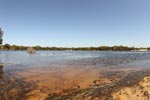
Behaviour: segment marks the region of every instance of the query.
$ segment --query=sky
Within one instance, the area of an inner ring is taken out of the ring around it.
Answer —
[[[139,47],[150,47],[150,0],[0,0],[0,26],[4,32],[3,40],[4,39],[3,44],[7,43],[12,44],[30,46],[38,45],[43,46],[71,47],[103,46],[105,45],[109,46],[118,45],[132,46]]]

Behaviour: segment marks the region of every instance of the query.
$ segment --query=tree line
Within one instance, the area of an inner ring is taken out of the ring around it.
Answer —
[[[130,47],[124,46],[120,45],[122,46],[106,46],[92,47],[47,47],[37,46],[33,46],[32,47],[33,49],[38,50],[90,50],[88,51],[92,50],[96,50],[99,51],[97,50],[102,51],[129,51],[136,50],[145,49],[150,50],[150,46],[149,48],[142,48]],[[16,45],[4,44],[1,49],[6,50],[26,50],[30,47],[32,46],[30,46],[20,46]]]

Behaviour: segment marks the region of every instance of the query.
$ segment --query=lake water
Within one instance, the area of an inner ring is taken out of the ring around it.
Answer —
[[[0,63],[2,63],[5,65],[3,66],[19,65],[21,68],[21,64],[23,66],[31,67],[36,66],[48,66],[53,63],[61,63],[61,64],[65,62],[67,63],[73,62],[73,61],[78,63],[74,63],[77,64],[87,63],[90,65],[99,64],[100,66],[103,65],[107,66],[114,65],[125,64],[123,65],[129,64],[133,64],[139,63],[143,65],[148,66],[144,64],[147,64],[150,60],[150,52],[130,52],[104,51],[37,51],[36,54],[29,54],[25,51],[0,51]]]
[[[89,68],[93,68],[91,69],[98,68],[112,68],[116,67],[123,68],[127,67],[132,68],[149,68],[150,62],[150,52],[135,52],[115,51],[38,51],[34,54],[29,54],[25,51],[0,51],[0,63],[2,63],[4,67],[3,68],[4,73],[10,72],[11,73],[19,71],[30,70],[28,69],[42,68],[39,70],[43,70],[47,68],[52,71],[57,71],[61,70],[65,68],[69,68],[71,67],[76,68],[80,67],[80,69]]]
[[[11,99],[11,91],[20,91],[16,94],[21,100],[23,96],[25,99],[27,95],[37,98],[35,95],[39,95],[42,98],[47,98],[49,94],[54,93],[62,94],[62,90],[74,89],[75,87],[86,88],[92,85],[94,80],[102,80],[102,82],[110,83],[112,79],[117,81],[123,77],[129,72],[145,69],[150,69],[150,52],[141,52],[107,51],[38,51],[34,54],[29,54],[25,51],[0,51],[0,61],[3,65],[3,67],[0,67],[0,92],[1,98],[5,99],[5,94]],[[12,100],[18,100],[17,98]],[[37,100],[39,99],[34,99]],[[45,99],[40,99],[43,100]]]

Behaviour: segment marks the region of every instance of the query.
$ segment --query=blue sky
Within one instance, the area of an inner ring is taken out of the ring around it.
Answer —
[[[3,30],[5,32],[4,37],[4,43],[14,44],[21,45],[30,45],[53,46],[70,47],[93,46],[99,46],[106,45],[110,46],[115,45],[125,45],[130,46],[145,47],[150,46],[150,0],[0,0],[0,26]]]

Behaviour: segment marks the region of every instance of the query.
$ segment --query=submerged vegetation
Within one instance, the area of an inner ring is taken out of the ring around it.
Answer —
[[[93,47],[48,47],[34,46],[32,48],[36,50],[90,50],[105,51],[126,51],[141,50],[150,50],[150,46],[149,48],[142,48],[130,47],[124,46],[120,45],[122,46],[107,46]],[[3,46],[2,44],[2,49],[5,50],[26,50],[31,47],[28,46],[20,46],[16,45],[4,44]]]

